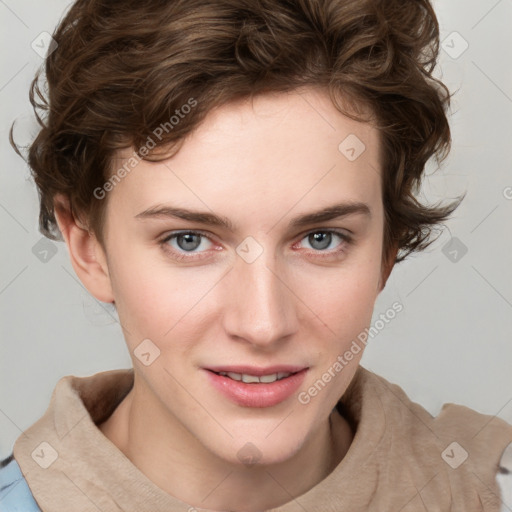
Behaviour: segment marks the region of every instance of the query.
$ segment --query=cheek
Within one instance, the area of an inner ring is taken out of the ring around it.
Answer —
[[[359,248],[353,258],[348,258],[336,268],[325,269],[320,267],[312,269],[307,276],[303,275],[300,280],[300,296],[305,298],[304,302],[326,327],[329,339],[335,340],[338,345],[342,343],[350,343],[351,339],[368,326],[371,320],[375,302],[378,295],[381,272],[381,247],[378,236],[375,243],[368,241],[364,247]]]
[[[360,337],[370,325],[377,293],[380,266],[370,262],[360,261],[356,264],[346,267],[317,282],[324,284],[315,288],[315,292],[309,294],[308,307],[319,316],[313,322],[311,318],[304,320],[304,331],[308,329],[316,344],[317,365],[298,397],[300,404],[309,404],[313,411],[320,409],[331,410],[349,384],[356,371],[366,345],[360,341]],[[320,330],[311,331],[313,323]],[[318,419],[322,416],[315,413]]]
[[[345,353],[358,338],[370,325],[375,304],[378,294],[378,286],[381,268],[380,263],[380,247],[376,247],[371,250],[361,252],[359,258],[355,258],[348,263],[328,272],[323,269],[317,270],[314,276],[310,275],[308,280],[303,282],[304,286],[300,296],[307,297],[306,305],[319,317],[313,322],[319,330],[316,334],[318,346],[317,354],[324,361],[320,366],[330,367],[339,355]],[[305,321],[311,330],[311,319]],[[358,354],[360,359],[364,348],[364,344]],[[308,330],[308,326],[304,324],[304,329]]]
[[[162,263],[159,258],[151,257],[141,252],[138,256],[132,253],[129,257],[119,258],[115,266],[115,270],[111,275],[118,313],[121,321],[128,331],[127,336],[133,344],[138,342],[139,338],[162,339],[166,334],[190,308],[190,304],[197,296],[191,280],[186,278],[186,273],[181,273]]]
[[[329,279],[317,280],[318,284],[323,283],[323,285],[307,292],[303,292],[308,299],[306,303],[325,327],[327,338],[333,342],[333,348],[339,349],[347,344],[370,324],[377,293],[378,273],[368,270],[365,274],[348,269],[344,269],[336,274],[329,275]]]
[[[125,337],[131,353],[146,337],[151,340],[162,350],[162,355],[172,349],[173,354],[186,353],[194,347],[212,320],[213,309],[212,298],[222,272],[219,268],[207,267],[175,267],[170,263],[166,263],[165,256],[147,250],[118,260],[112,279],[118,314],[125,331]]]

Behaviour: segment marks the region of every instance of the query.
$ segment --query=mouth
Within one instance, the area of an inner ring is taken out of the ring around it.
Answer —
[[[279,404],[293,395],[304,382],[308,367],[287,366],[260,368],[246,366],[205,368],[208,379],[215,389],[233,402],[244,407],[269,407]]]

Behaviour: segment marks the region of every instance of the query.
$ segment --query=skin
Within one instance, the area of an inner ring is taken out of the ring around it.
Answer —
[[[393,267],[382,258],[384,217],[381,186],[379,133],[369,124],[358,123],[338,112],[324,90],[308,88],[299,92],[266,94],[251,101],[233,102],[211,112],[203,124],[191,134],[177,154],[163,163],[140,162],[108,195],[104,250],[87,228],[71,216],[65,198],[56,196],[57,220],[67,244],[74,270],[92,295],[102,302],[115,302],[135,371],[134,387],[100,429],[147,477],[168,493],[193,506],[215,510],[257,511],[282,505],[324,479],[345,456],[354,435],[345,419],[332,409],[353,378],[363,350],[305,406],[297,400],[298,392],[277,406],[253,409],[235,404],[211,386],[203,366],[242,363],[258,366],[294,364],[310,367],[300,391],[310,388],[370,323],[375,302]],[[134,218],[144,210],[159,203],[223,215],[237,225],[235,230],[172,218]],[[287,224],[297,216],[342,202],[365,202],[371,214],[357,213],[295,229]],[[367,147],[361,156],[351,163],[337,148],[349,134],[355,134]],[[253,263],[247,263],[235,250],[250,235],[264,251]],[[143,365],[133,352],[148,337],[161,353],[149,366]],[[192,238],[196,248],[189,249],[182,239],[162,240],[177,230],[200,230],[209,236]],[[248,468],[236,454],[249,442],[259,450],[258,463]],[[333,233],[329,243],[307,236],[330,229],[352,236],[351,243]],[[113,169],[122,164],[131,152],[119,153]]]

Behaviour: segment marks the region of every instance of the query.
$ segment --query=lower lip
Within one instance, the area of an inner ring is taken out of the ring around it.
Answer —
[[[231,400],[241,406],[258,408],[269,407],[279,404],[288,398],[298,390],[304,381],[308,368],[272,383],[246,383],[234,380],[226,376],[222,376],[208,370],[206,372],[213,386]]]

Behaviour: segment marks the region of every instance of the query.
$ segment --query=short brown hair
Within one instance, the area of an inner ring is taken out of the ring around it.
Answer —
[[[54,195],[61,192],[69,198],[74,215],[82,216],[104,247],[102,232],[106,203],[93,193],[110,178],[112,158],[117,149],[143,147],[157,126],[165,126],[153,152],[142,158],[157,159],[158,149],[179,148],[186,135],[193,131],[213,108],[262,93],[295,90],[303,86],[325,87],[338,110],[353,119],[367,121],[356,105],[369,107],[376,128],[380,129],[382,146],[383,199],[385,212],[383,257],[396,245],[400,249],[395,262],[431,244],[431,232],[455,210],[460,200],[447,205],[424,206],[416,198],[426,163],[434,154],[439,164],[450,151],[451,137],[446,113],[451,96],[446,86],[432,75],[439,53],[439,25],[430,0],[152,0],[76,0],[52,35],[59,47],[46,58],[47,95],[42,91],[40,72],[31,84],[30,99],[42,128],[29,148],[28,159],[40,196],[39,230],[53,240],[61,239],[54,213]],[[169,119],[193,97],[196,106],[170,128]],[[355,108],[346,111],[342,105],[347,98]]]

